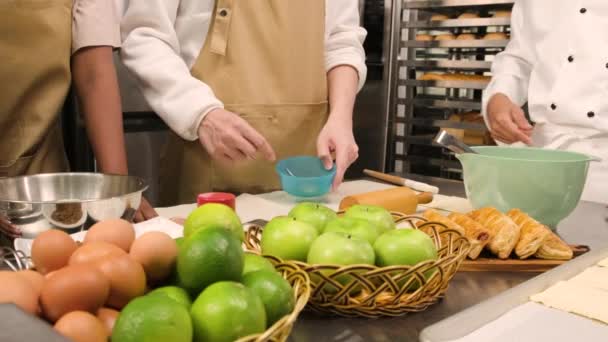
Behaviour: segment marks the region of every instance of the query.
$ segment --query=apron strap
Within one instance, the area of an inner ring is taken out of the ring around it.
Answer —
[[[212,28],[210,47],[211,52],[222,56],[226,55],[230,25],[233,7],[233,0],[217,0],[215,10]]]

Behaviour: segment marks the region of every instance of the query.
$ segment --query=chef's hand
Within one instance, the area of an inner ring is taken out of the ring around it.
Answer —
[[[158,215],[146,198],[142,197],[141,201],[140,206],[135,215],[134,220],[136,222],[142,222],[153,218],[158,216]]]
[[[0,234],[2,234],[12,239],[21,237],[22,234],[20,230],[12,224],[4,217],[0,215]]]
[[[317,150],[319,158],[323,161],[325,168],[329,170],[333,167],[332,152],[334,152],[336,157],[336,175],[333,184],[333,191],[337,189],[344,179],[344,175],[349,166],[358,159],[358,147],[354,138],[352,126],[352,121],[340,120],[331,118],[336,116],[330,115],[330,118],[320,133],[317,140]]]
[[[275,152],[265,138],[253,128],[243,119],[236,114],[222,109],[217,109],[208,113],[203,120],[198,130],[199,139],[203,146],[214,160],[229,164],[250,159],[255,159],[258,152],[268,161],[274,161],[276,158]]]
[[[496,140],[504,143],[511,144],[517,142],[522,142],[528,145],[532,145],[531,136],[533,128],[527,120],[523,111],[520,107],[515,104],[504,94],[498,93],[493,96],[488,103],[488,119],[492,136]]]

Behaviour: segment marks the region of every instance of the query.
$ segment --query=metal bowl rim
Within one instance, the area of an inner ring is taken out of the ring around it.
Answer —
[[[22,204],[50,204],[73,203],[87,203],[125,197],[133,194],[142,193],[147,190],[149,186],[146,180],[138,176],[88,172],[65,172],[63,173],[44,173],[33,175],[27,175],[4,178],[0,178],[0,183],[8,179],[18,179],[31,178],[43,176],[92,176],[97,177],[101,176],[105,177],[128,178],[134,179],[139,188],[139,190],[122,194],[122,195],[89,199],[60,200],[54,201],[32,201],[24,200],[2,199],[0,194],[0,202],[6,202]]]

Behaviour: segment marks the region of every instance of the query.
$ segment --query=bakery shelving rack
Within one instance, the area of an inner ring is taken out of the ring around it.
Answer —
[[[507,46],[510,29],[510,17],[503,14],[510,12],[514,0],[393,0],[391,5],[393,14],[389,61],[391,65],[388,81],[389,94],[387,104],[389,123],[387,170],[395,172],[412,173],[454,179],[462,179],[461,166],[452,153],[432,143],[434,136],[439,129],[449,129],[460,134],[473,145],[493,144],[481,117],[470,112],[480,113],[482,90],[487,86],[493,57]],[[429,73],[486,76],[486,79],[457,79],[420,80],[421,76]],[[461,34],[474,35],[474,39],[455,39]],[[495,33],[493,39],[484,39],[488,33]],[[448,35],[448,39],[436,40],[439,35]],[[464,18],[460,17],[464,12],[470,14]],[[436,15],[444,15],[438,21]]]

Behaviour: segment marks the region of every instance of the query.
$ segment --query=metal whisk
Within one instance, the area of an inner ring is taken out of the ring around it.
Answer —
[[[21,251],[16,251],[8,247],[0,247],[0,265],[5,265],[14,271],[23,270],[28,269],[28,264],[29,258]]]

